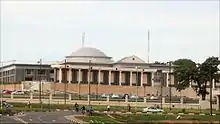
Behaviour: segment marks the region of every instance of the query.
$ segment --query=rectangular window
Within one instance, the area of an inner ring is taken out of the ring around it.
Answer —
[[[38,70],[38,74],[45,74],[45,70]]]
[[[54,73],[54,70],[50,70],[50,73]]]
[[[26,69],[26,74],[31,74],[31,69]]]

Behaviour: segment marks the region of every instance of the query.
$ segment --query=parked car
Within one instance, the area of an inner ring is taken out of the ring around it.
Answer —
[[[120,95],[116,94],[114,94],[110,97],[113,98],[120,98]]]
[[[102,94],[101,96],[102,98],[106,98],[110,95],[104,94]]]
[[[11,94],[13,92],[9,90],[5,90],[4,92],[3,90],[3,94]]]
[[[146,113],[149,112],[156,113],[160,113],[164,112],[164,110],[153,107],[148,107],[150,108],[144,108],[142,112]]]
[[[131,99],[138,99],[139,97],[135,95],[130,96]]]
[[[151,96],[150,99],[153,100],[158,100],[159,98],[155,96]]]
[[[22,91],[14,91],[10,94],[22,95],[26,94]]]

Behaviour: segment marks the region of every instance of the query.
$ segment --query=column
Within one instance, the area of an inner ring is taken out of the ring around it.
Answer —
[[[153,75],[151,77],[152,87],[154,87],[154,76],[155,72],[150,73]]]
[[[70,93],[68,99],[70,102],[72,99],[72,97]]]
[[[30,95],[30,100],[34,99],[33,98],[33,94],[31,90]]]
[[[130,86],[132,86],[133,79],[132,78],[132,71],[130,71]]]
[[[217,110],[220,110],[220,95],[218,95],[216,96],[217,100]]]
[[[109,71],[109,76],[108,74],[109,78],[108,76],[109,84],[110,86],[111,84],[111,71]]]
[[[98,85],[100,85],[101,81],[101,70],[98,70]]]
[[[54,82],[58,81],[57,80],[57,70],[58,69],[54,68]]]
[[[91,85],[91,70],[88,70],[87,74],[87,78],[88,84],[90,83]]]
[[[121,81],[122,83],[121,76],[122,78],[121,72],[120,70],[119,73],[119,86],[121,86]]]
[[[169,73],[167,73],[167,78],[166,83],[166,87],[169,87],[169,80],[172,80],[170,79],[169,78]]]
[[[79,69],[78,72],[78,84],[80,84],[81,80],[81,69]]]
[[[141,86],[143,86],[143,70],[141,73]]]
[[[215,79],[213,79],[212,82],[212,88],[215,88]]]
[[[70,67],[69,72],[69,74],[68,78],[69,76],[68,83],[71,83],[72,79],[72,69]]]
[[[59,71],[59,83],[63,82],[62,81],[62,68],[60,68]]]

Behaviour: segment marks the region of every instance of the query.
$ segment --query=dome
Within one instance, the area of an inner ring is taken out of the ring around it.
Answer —
[[[84,47],[80,49],[79,49],[71,54],[70,56],[73,57],[96,57],[109,58],[105,53],[95,48],[88,47]]]

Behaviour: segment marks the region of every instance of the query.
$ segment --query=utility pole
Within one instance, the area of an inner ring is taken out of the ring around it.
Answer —
[[[169,63],[169,74],[168,72],[169,79],[168,77],[169,81],[169,95],[170,107],[169,105],[171,111],[172,106],[172,104],[171,106],[172,102],[171,99],[172,101],[171,96],[172,98],[171,94],[172,95],[171,91],[172,93],[171,88],[171,60]]]
[[[139,78],[138,69],[141,67],[137,66],[136,69],[136,102],[135,100],[136,103],[135,108],[135,112],[137,112],[137,108],[138,94],[138,84],[139,80],[137,79]]]
[[[64,90],[65,90],[64,93],[65,91],[64,98],[64,103],[66,106],[66,102],[67,90],[67,73],[66,62],[66,58],[65,61],[64,66],[65,64],[64,71],[64,87],[65,85]]]
[[[88,77],[88,92],[89,90],[88,97],[89,102],[88,100],[89,103],[89,107],[90,105],[90,94],[91,90],[90,92],[91,88],[90,85],[91,71],[91,67],[92,69],[91,64],[91,60],[89,60],[89,68],[88,72],[89,70]]]
[[[209,65],[209,74],[210,82],[209,80],[210,84],[209,87],[210,85],[210,114],[212,117],[212,86],[213,88],[212,83],[212,76],[211,69],[211,65]]]
[[[39,59],[41,60],[37,62],[40,64],[39,80],[39,99],[41,111],[42,111],[43,108],[42,103],[42,83],[41,79],[42,69],[42,59]]]
[[[163,91],[162,78],[162,70],[157,70],[157,76],[159,77],[157,77],[160,84],[160,96],[161,94],[160,100],[160,104],[162,110],[163,106],[162,108],[163,105],[162,103],[163,97]]]

